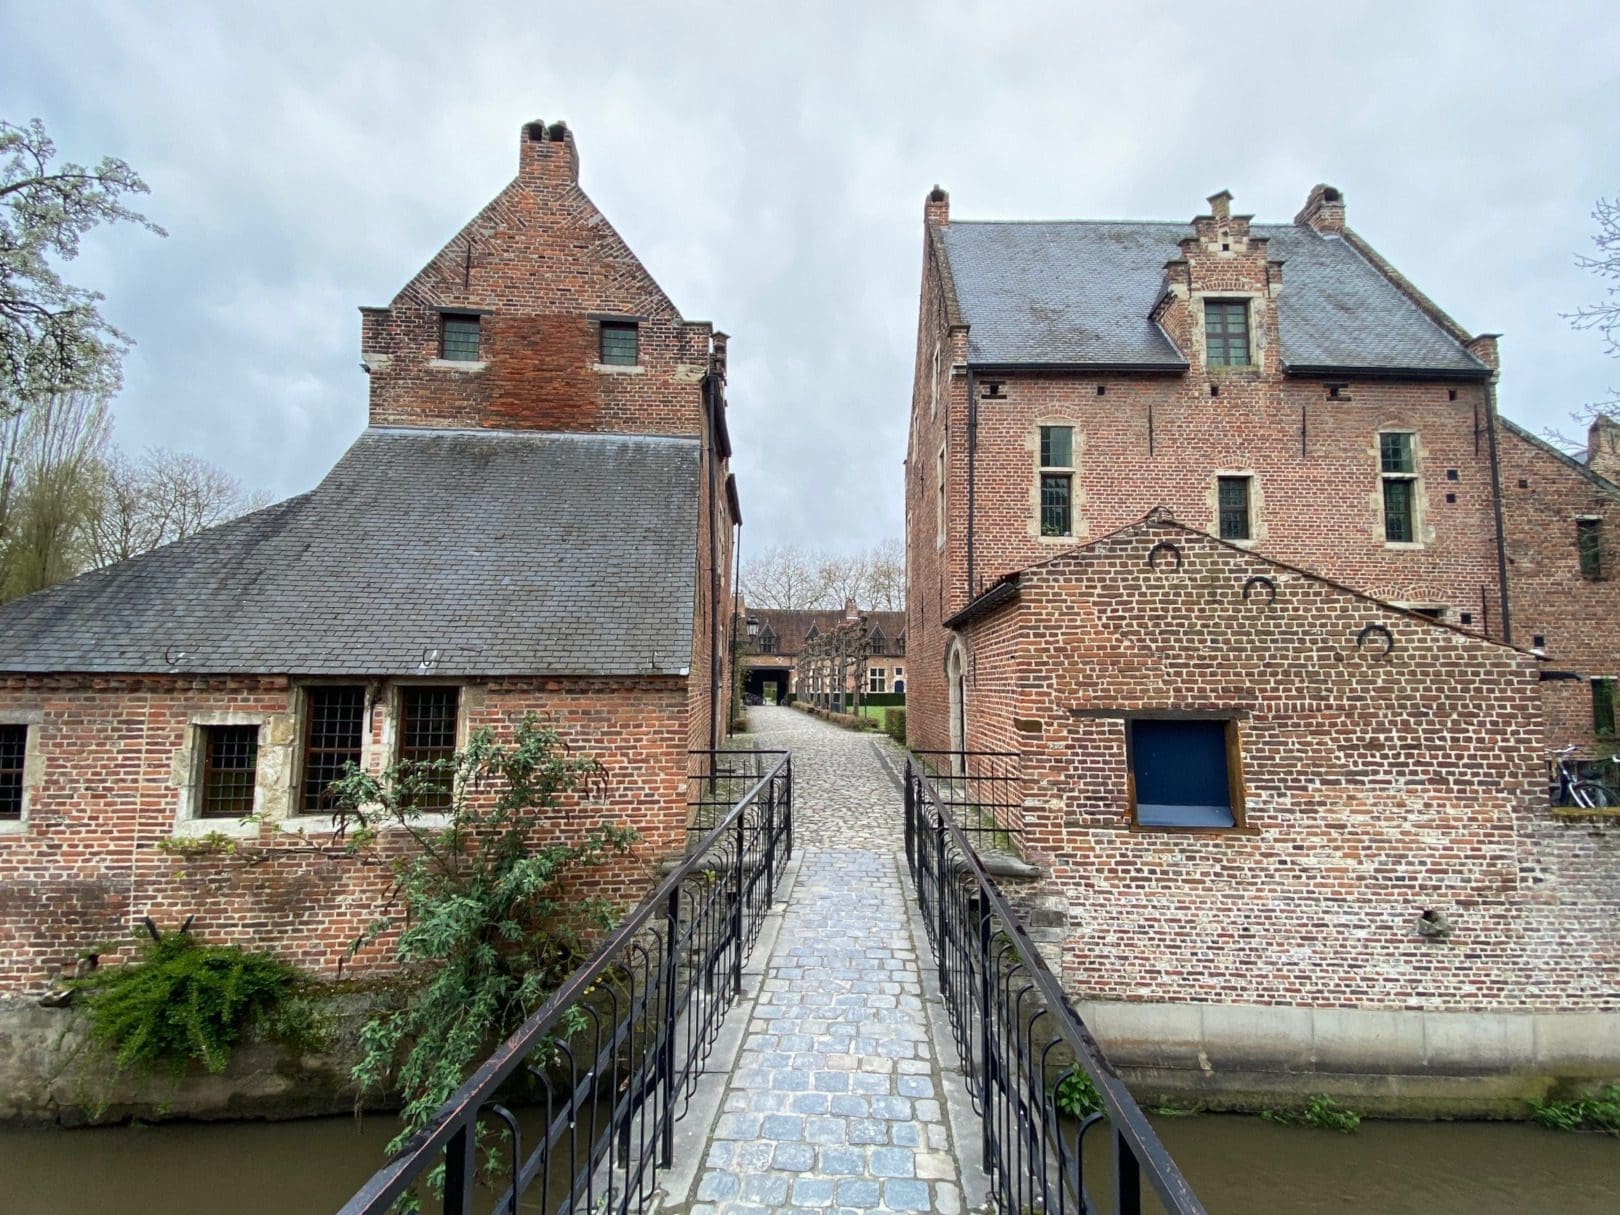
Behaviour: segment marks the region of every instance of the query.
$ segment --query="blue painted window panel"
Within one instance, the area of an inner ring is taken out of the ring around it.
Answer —
[[[1226,742],[1227,723],[1223,720],[1137,720],[1131,721],[1131,758],[1136,794],[1137,823],[1144,826],[1234,827],[1235,821],[1231,801]]]

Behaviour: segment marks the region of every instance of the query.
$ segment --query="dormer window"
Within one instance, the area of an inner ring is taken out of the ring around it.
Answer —
[[[601,322],[600,327],[599,360],[602,365],[625,366],[636,366],[639,360],[638,339],[638,324],[634,322]]]
[[[446,313],[441,315],[440,358],[451,361],[475,362],[480,360],[480,317],[475,314]]]
[[[759,652],[763,654],[774,654],[777,650],[777,638],[773,630],[767,625],[758,637],[758,644]]]
[[[1206,300],[1204,304],[1207,366],[1245,366],[1251,363],[1250,351],[1248,302],[1241,300]]]

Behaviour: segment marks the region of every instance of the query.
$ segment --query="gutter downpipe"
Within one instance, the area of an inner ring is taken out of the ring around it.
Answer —
[[[1508,564],[1505,545],[1505,536],[1496,424],[1496,403],[1493,377],[1485,382],[1486,420],[1491,473],[1501,608],[1502,635],[1505,644],[1513,644],[1509,601]]]
[[[965,603],[972,601],[975,595],[974,586],[975,563],[974,558],[976,489],[976,449],[978,422],[976,384],[975,374],[970,364],[967,374],[968,408],[967,434],[968,482],[966,553],[966,592]]]

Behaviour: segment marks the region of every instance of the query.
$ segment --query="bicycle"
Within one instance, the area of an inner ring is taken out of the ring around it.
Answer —
[[[1620,792],[1600,780],[1582,778],[1576,768],[1575,745],[1569,745],[1554,752],[1556,768],[1558,776],[1557,804],[1589,809],[1620,808]],[[1611,758],[1611,762],[1620,762],[1620,754]]]

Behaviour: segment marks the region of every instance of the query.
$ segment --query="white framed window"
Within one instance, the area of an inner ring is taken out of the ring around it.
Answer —
[[[1379,447],[1382,531],[1387,544],[1415,544],[1419,542],[1418,494],[1419,482],[1415,432],[1390,430],[1379,432]]]
[[[869,667],[868,672],[868,681],[867,692],[872,693],[885,693],[887,689],[887,669],[882,667]]]
[[[258,833],[258,818],[265,812],[264,787],[260,777],[265,755],[265,714],[223,711],[194,714],[188,722],[178,769],[184,776],[176,813],[176,833],[182,835],[211,835],[248,836]]]

